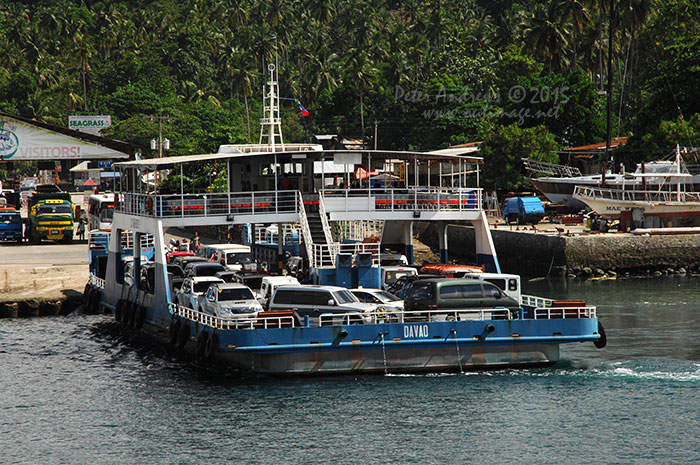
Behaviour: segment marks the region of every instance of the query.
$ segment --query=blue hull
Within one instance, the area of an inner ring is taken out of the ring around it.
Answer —
[[[289,375],[360,373],[391,373],[438,372],[516,367],[522,368],[551,365],[559,361],[559,345],[563,343],[592,342],[599,338],[597,318],[567,319],[450,321],[340,325],[317,327],[299,327],[264,329],[221,329],[182,317],[173,317],[168,311],[156,318],[156,309],[149,308],[144,328],[166,340],[170,325],[178,319],[181,324],[188,324],[188,337],[181,350],[193,354],[197,353],[199,335],[205,332],[208,339],[215,333],[217,344],[211,361],[225,364],[233,368],[260,374]]]

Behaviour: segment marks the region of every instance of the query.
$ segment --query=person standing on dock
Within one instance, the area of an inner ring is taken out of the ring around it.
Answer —
[[[85,230],[85,224],[84,219],[80,218],[78,223],[77,230],[76,230],[79,240],[84,240]]]
[[[191,243],[190,247],[191,251],[196,252],[197,252],[200,246],[200,237],[197,230],[194,234],[190,242]]]

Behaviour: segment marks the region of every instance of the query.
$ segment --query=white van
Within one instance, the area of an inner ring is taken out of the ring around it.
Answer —
[[[509,274],[478,272],[467,272],[461,277],[466,278],[478,279],[489,282],[495,285],[500,289],[508,296],[514,299],[519,303],[521,302],[521,284],[519,275]]]
[[[306,317],[321,324],[345,324],[353,322],[359,322],[371,323],[373,313],[377,311],[377,304],[362,303],[346,288],[335,286],[303,285],[290,286],[279,286],[272,296],[269,306],[269,311],[294,311],[299,322],[303,323]],[[337,317],[328,314],[351,314]]]
[[[251,247],[238,244],[227,244],[201,245],[199,253],[209,260],[222,264],[229,270],[233,271],[258,272],[257,264],[252,256]]]
[[[259,291],[258,300],[261,304],[263,308],[267,308],[268,303],[272,295],[279,286],[294,285],[300,285],[299,281],[295,278],[291,276],[266,276],[262,278],[261,286]]]
[[[414,275],[418,274],[416,268],[405,266],[385,266],[381,268],[381,281],[382,289],[386,290],[401,277],[409,275]]]

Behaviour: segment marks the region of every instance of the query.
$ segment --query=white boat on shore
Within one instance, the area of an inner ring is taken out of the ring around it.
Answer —
[[[700,174],[692,174],[686,165],[678,160],[660,160],[637,164],[634,173],[615,173],[605,170],[600,174],[582,175],[579,169],[567,166],[551,164],[529,159],[523,159],[524,165],[531,175],[528,179],[535,188],[543,194],[554,204],[567,206],[572,208],[583,209],[588,204],[574,195],[575,190],[578,186],[597,189],[630,190],[630,189],[656,191],[668,183],[668,176],[681,172],[689,175],[678,179],[687,191],[700,191]]]
[[[631,182],[623,183],[622,188],[606,188],[586,186],[575,186],[573,197],[582,202],[602,217],[611,220],[619,219],[624,226],[649,228],[670,227],[685,227],[700,226],[700,192],[687,192],[686,188],[692,185],[693,176],[684,169],[678,148],[674,162],[675,172],[633,173]],[[659,183],[660,178],[663,182]]]

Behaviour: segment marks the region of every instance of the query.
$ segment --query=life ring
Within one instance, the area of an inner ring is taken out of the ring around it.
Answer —
[[[203,358],[206,353],[206,349],[209,337],[206,331],[202,331],[198,336],[197,340],[196,353],[197,357]]]
[[[606,347],[607,343],[607,339],[605,331],[603,326],[601,322],[599,320],[598,325],[598,332],[600,336],[600,338],[594,342],[595,347],[600,349]]]
[[[189,338],[189,334],[190,332],[189,327],[186,323],[182,323],[179,329],[177,334],[176,347],[179,349],[184,349],[186,345]]]
[[[115,321],[120,322],[121,322],[123,313],[124,300],[123,299],[119,299],[115,307],[114,315],[115,319]]]
[[[169,329],[169,334],[170,336],[169,341],[171,345],[175,345],[177,341],[177,335],[178,335],[181,324],[180,319],[176,317],[172,319]]]
[[[153,200],[150,196],[146,201],[146,212],[150,215],[154,214],[153,213]]]
[[[216,333],[212,333],[207,339],[207,341],[204,353],[204,357],[208,360],[212,359],[218,346],[218,337]]]

